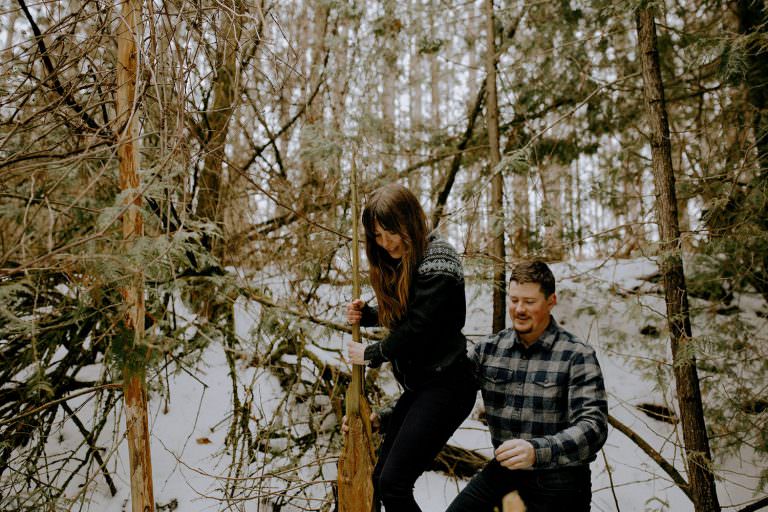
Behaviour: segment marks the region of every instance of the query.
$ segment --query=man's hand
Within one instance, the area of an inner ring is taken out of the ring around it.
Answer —
[[[371,428],[373,432],[377,432],[380,428],[381,424],[380,423],[380,416],[376,412],[372,412],[370,416]],[[342,419],[342,424],[341,429],[343,434],[347,434],[349,430],[349,426],[347,424],[347,417],[345,414]]]
[[[527,441],[522,439],[512,439],[504,442],[495,450],[495,458],[503,467],[514,470],[529,468],[536,462],[534,445]]]
[[[364,357],[365,353],[365,345],[361,343],[350,341],[348,344],[348,355],[349,361],[353,364],[362,365],[366,364]]]

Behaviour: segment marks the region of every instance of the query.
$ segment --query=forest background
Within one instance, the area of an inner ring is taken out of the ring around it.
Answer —
[[[551,261],[644,258],[656,261],[668,304],[680,303],[680,311],[668,310],[669,327],[652,340],[670,351],[652,365],[661,385],[672,382],[692,393],[678,408],[686,432],[687,472],[669,477],[690,495],[697,510],[717,510],[712,459],[748,447],[760,455],[768,453],[765,346],[756,335],[762,327],[744,319],[734,298],[745,292],[759,297],[768,316],[768,10],[763,0],[462,2],[421,0],[268,2],[220,1],[1,1],[0,14],[0,489],[3,510],[59,510],[69,484],[109,478],[109,453],[96,442],[112,416],[124,414],[130,426],[146,394],[167,394],[167,374],[193,371],[206,349],[223,350],[233,381],[226,450],[233,460],[221,499],[228,507],[242,489],[238,481],[269,457],[269,440],[287,439],[286,451],[299,455],[324,436],[338,449],[338,428],[291,437],[290,425],[262,425],[250,416],[253,389],[239,379],[235,366],[242,361],[277,374],[292,405],[308,403],[337,420],[348,372],[319,358],[309,325],[347,333],[338,316],[350,284],[350,174],[357,169],[363,194],[397,179],[419,195],[432,222],[462,253],[468,278],[494,295],[491,331],[504,325],[504,270],[516,259],[536,256]],[[727,317],[728,326],[705,338],[692,337],[685,289]],[[61,422],[72,422],[83,436],[79,448],[48,458],[44,443]],[[235,305],[244,299],[264,306],[248,340],[235,334]],[[90,418],[80,418],[68,401],[88,394],[98,404]],[[373,402],[381,401],[377,372],[367,378]],[[749,511],[766,504],[758,494],[768,481],[765,471]],[[642,56],[657,56],[658,88],[652,89],[653,63]],[[333,506],[333,491],[328,485],[320,510]],[[314,369],[305,376],[301,364],[306,357]],[[180,320],[176,304],[192,313]],[[745,365],[756,378],[742,380]]]

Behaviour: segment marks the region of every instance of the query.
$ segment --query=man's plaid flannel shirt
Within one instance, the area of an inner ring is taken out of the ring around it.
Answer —
[[[476,367],[486,411],[486,417],[495,448],[508,439],[519,438],[527,440],[535,447],[536,459],[533,467],[537,469],[584,465],[593,460],[607,438],[607,402],[601,370],[593,348],[563,329],[550,316],[550,324],[535,344],[526,349],[513,329],[506,329],[476,344],[469,353]]]

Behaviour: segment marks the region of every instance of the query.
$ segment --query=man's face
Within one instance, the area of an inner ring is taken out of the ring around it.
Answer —
[[[539,283],[528,283],[520,284],[515,281],[511,281],[508,290],[509,314],[513,323],[513,327],[517,332],[521,340],[527,344],[534,343],[549,325],[550,313],[557,301],[554,293],[547,298],[542,291]]]

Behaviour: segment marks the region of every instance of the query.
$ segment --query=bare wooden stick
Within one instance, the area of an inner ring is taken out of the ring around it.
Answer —
[[[346,396],[346,414],[348,430],[338,466],[338,511],[343,512],[367,512],[373,510],[373,486],[372,477],[375,455],[373,450],[370,408],[364,393],[364,366],[353,364],[352,377]],[[360,294],[359,271],[359,246],[358,242],[359,220],[359,209],[357,191],[357,172],[354,155],[352,161],[352,199],[353,231],[352,253],[353,273],[353,299],[358,299]],[[355,324],[352,333],[353,341],[360,343],[360,326]]]

